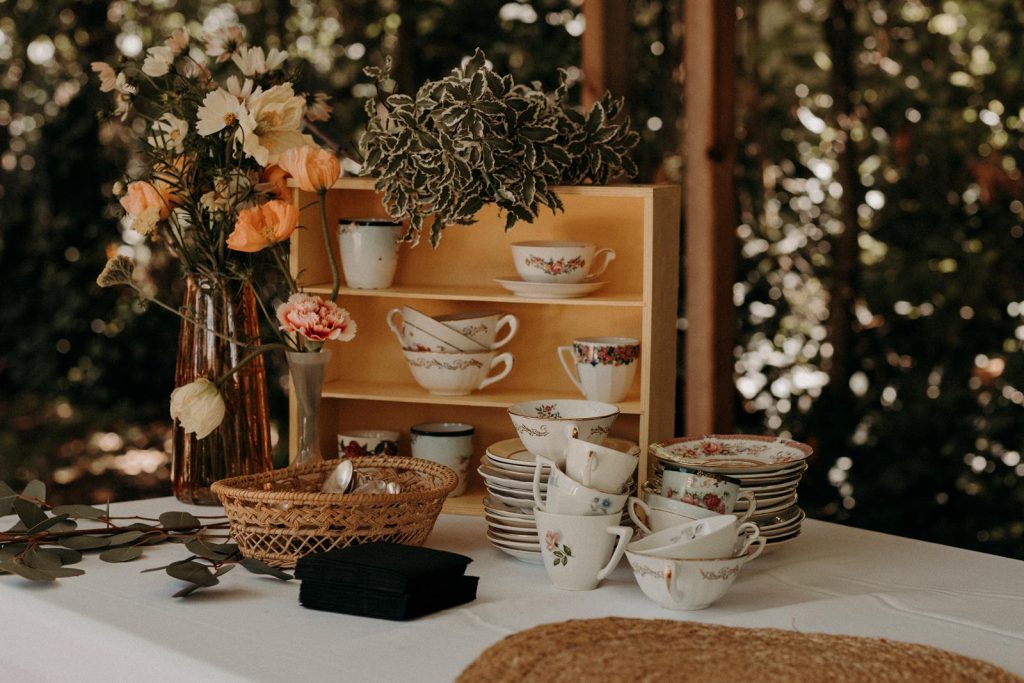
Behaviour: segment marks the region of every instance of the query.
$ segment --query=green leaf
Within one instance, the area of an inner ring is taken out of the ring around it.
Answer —
[[[24,561],[26,565],[32,568],[41,570],[59,568],[63,564],[61,558],[58,554],[46,549],[35,547],[27,551],[24,557]]]
[[[38,480],[31,480],[22,491],[22,496],[38,499],[40,501],[45,501],[46,497],[46,489],[44,483]]]
[[[159,516],[159,522],[165,528],[193,529],[201,527],[201,522],[190,513],[182,511],[171,511],[163,513]]]
[[[214,572],[214,576],[218,577],[222,576],[235,568],[236,565],[232,563],[233,564],[225,564],[221,566]]]
[[[198,590],[216,585],[219,583],[219,579],[211,576],[211,581],[206,583],[194,583],[189,585],[173,594],[173,597],[185,597]]]
[[[81,536],[69,536],[60,540],[60,544],[66,548],[74,550],[90,550],[108,547],[110,542],[107,538],[96,536],[83,535]]]
[[[132,530],[134,531],[127,531],[107,537],[108,543],[111,546],[117,546],[129,544],[143,537],[145,532]]]
[[[85,571],[79,568],[65,567],[56,568],[41,570],[45,574],[54,578],[65,578],[83,575]]]
[[[35,569],[28,566],[20,559],[13,558],[0,563],[0,570],[18,575],[26,579],[34,581],[53,581],[55,577],[41,570]]]
[[[251,558],[244,558],[239,563],[248,571],[255,574],[268,575],[283,580],[290,580],[295,577],[282,570],[255,559]]]
[[[56,554],[60,559],[63,565],[68,565],[77,563],[81,561],[83,556],[81,552],[67,548],[61,547],[51,547],[46,549],[52,553]]]
[[[34,534],[43,532],[59,525],[67,520],[67,516],[55,517],[45,518],[34,526],[26,530],[26,533]]]
[[[168,575],[181,580],[200,585],[214,585],[217,581],[216,577],[212,574],[207,566],[193,560],[187,560],[170,564],[165,570]]]
[[[186,548],[192,553],[200,557],[218,562],[228,557],[231,553],[226,553],[219,551],[203,540],[198,539],[194,539],[186,543]]]
[[[17,495],[13,489],[5,483],[0,480],[0,517],[8,515],[13,511],[13,507],[14,501]]]
[[[83,519],[99,519],[104,517],[104,511],[94,507],[86,505],[64,505],[56,507],[52,510],[53,514],[58,515],[65,514],[72,518]]]
[[[118,563],[131,561],[137,559],[143,555],[143,548],[135,547],[122,547],[106,550],[99,555],[99,559],[105,562],[114,563]]]
[[[42,509],[37,504],[23,498],[19,498],[14,501],[14,509],[22,523],[28,530],[47,521],[48,517]]]

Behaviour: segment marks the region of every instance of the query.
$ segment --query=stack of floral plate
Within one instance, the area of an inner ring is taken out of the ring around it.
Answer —
[[[533,513],[535,505],[532,492],[534,473],[537,464],[534,454],[527,450],[519,439],[515,438],[496,443],[487,448],[477,471],[484,480],[488,493],[483,502],[488,529],[487,536],[492,544],[507,554],[526,562],[542,564],[539,539]],[[637,445],[633,442],[609,437],[602,444],[608,447],[626,452]],[[545,467],[540,475],[540,487],[542,498],[546,493],[549,468]],[[623,524],[632,525],[627,513],[623,510]],[[631,480],[628,486],[632,487],[635,481]]]
[[[797,504],[797,488],[807,465],[805,461],[813,452],[807,444],[771,437],[740,435],[713,435],[702,438],[683,438],[651,445],[650,449],[651,461],[651,481],[654,488],[660,489],[661,476],[666,464],[676,464],[691,469],[726,475],[739,481],[741,486],[753,493],[756,503],[756,510],[750,521],[757,523],[769,546],[781,544],[794,539],[799,535],[804,514]],[[734,512],[741,514],[746,511],[746,501],[741,501]]]

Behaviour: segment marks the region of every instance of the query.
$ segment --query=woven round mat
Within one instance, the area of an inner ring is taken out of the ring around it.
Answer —
[[[542,625],[508,636],[482,653],[457,679],[458,683],[495,683],[505,681],[608,681],[617,679],[634,681],[705,680],[800,681],[975,681],[1020,683],[1023,679],[985,662],[928,646],[881,639],[797,632],[762,628],[738,628],[682,621],[605,618]]]

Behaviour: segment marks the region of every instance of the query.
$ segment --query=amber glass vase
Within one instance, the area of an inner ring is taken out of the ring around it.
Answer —
[[[226,477],[264,472],[272,468],[270,434],[265,365],[261,354],[230,376],[220,389],[226,405],[225,417],[220,426],[202,440],[185,433],[177,421],[174,426],[172,458],[172,483],[174,495],[182,502],[201,505],[220,504],[209,488],[213,482]],[[255,295],[250,285],[211,276],[188,276],[182,310],[184,315],[198,323],[182,321],[179,336],[175,378],[175,386],[180,387],[202,377],[216,381],[241,360],[259,343],[259,321]]]

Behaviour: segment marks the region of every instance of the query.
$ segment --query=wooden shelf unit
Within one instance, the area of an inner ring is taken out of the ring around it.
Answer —
[[[565,213],[553,214],[545,209],[533,224],[520,223],[507,234],[494,206],[481,210],[476,225],[448,227],[436,251],[425,242],[416,248],[402,247],[395,283],[387,290],[340,289],[338,304],[350,311],[359,328],[354,341],[328,345],[334,352],[328,368],[321,410],[322,451],[327,458],[336,453],[336,434],[344,429],[373,428],[395,429],[403,433],[402,454],[408,454],[408,431],[413,424],[434,421],[463,421],[476,426],[476,448],[466,495],[446,501],[445,512],[482,515],[483,484],[475,469],[487,445],[517,436],[505,410],[515,402],[547,398],[582,398],[559,364],[555,348],[583,336],[627,336],[641,339],[641,358],[634,387],[619,407],[622,412],[612,429],[612,436],[636,440],[642,447],[641,472],[646,472],[647,444],[672,437],[675,408],[676,321],[677,317],[680,192],[676,185],[564,186],[556,189],[565,204]],[[462,397],[434,397],[414,382],[397,342],[384,320],[389,309],[408,304],[430,315],[495,309],[519,317],[519,333],[503,350],[515,355],[515,367],[508,377],[482,391]],[[586,298],[554,300],[517,297],[498,286],[493,279],[513,277],[510,243],[531,240],[576,240],[616,249],[617,257],[602,277],[605,287]],[[316,196],[294,189],[293,202],[303,209],[301,226],[291,237],[291,269],[301,286],[312,293],[330,293],[330,271],[320,232]],[[343,178],[327,194],[328,227],[333,238],[339,218],[386,217],[371,178]],[[296,405],[290,401],[292,449],[295,453]]]

